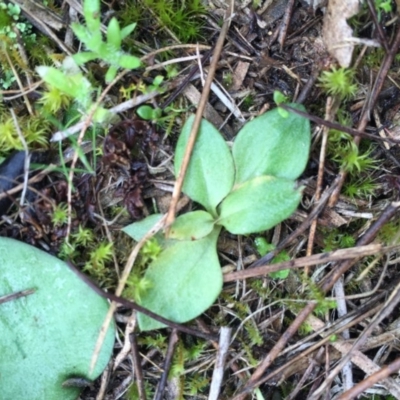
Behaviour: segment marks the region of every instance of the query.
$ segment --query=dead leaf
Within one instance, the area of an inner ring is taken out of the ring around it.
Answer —
[[[351,41],[353,31],[347,23],[347,20],[358,13],[360,1],[358,0],[329,0],[327,11],[324,17],[323,30],[323,36],[325,44],[329,52],[339,63],[341,67],[349,67],[351,60],[354,47],[354,42]]]

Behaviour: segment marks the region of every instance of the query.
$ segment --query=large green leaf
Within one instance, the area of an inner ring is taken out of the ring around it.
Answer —
[[[296,190],[294,181],[270,176],[261,176],[252,179],[240,185],[225,198],[220,207],[220,217],[217,223],[222,225],[230,232],[236,234],[248,234],[258,232],[269,229],[290,216],[296,209],[301,199],[301,190]]]
[[[211,306],[219,294],[222,288],[222,274],[216,250],[216,241],[220,230],[218,227],[209,235],[199,240],[189,241],[180,241],[163,251],[155,261],[151,263],[144,277],[150,282],[151,286],[142,296],[141,305],[162,316],[178,323],[184,323],[198,316]],[[162,324],[139,312],[138,317],[139,325],[141,330],[150,330],[160,328]]]
[[[92,380],[99,376],[109,361],[113,349],[115,329],[114,324],[110,327],[93,373],[89,374],[89,367],[95,344],[108,309],[108,302],[98,295],[73,273],[64,262],[36,248],[12,239],[0,238],[0,297],[28,289],[36,289],[33,294],[0,304],[0,382],[2,399],[23,399],[36,400],[51,399],[74,400],[78,397],[80,389],[75,387],[62,387],[63,382],[72,377],[82,377]]]
[[[236,172],[236,183],[241,183],[258,176],[267,175],[296,180],[304,170],[309,156],[310,140],[310,125],[308,119],[290,112],[285,118],[277,107],[276,109],[267,112],[247,123],[240,131],[237,136],[232,149]],[[296,104],[288,104],[293,107],[304,111],[304,106]]]
[[[229,192],[232,188],[234,179],[234,169],[232,157],[229,149],[226,143],[220,134],[214,126],[206,120],[202,120],[199,132],[190,161],[183,187],[183,192],[187,194],[190,198],[204,206],[211,214],[216,215],[216,207]],[[177,144],[175,156],[175,174],[178,175],[194,118],[193,114],[185,123]]]

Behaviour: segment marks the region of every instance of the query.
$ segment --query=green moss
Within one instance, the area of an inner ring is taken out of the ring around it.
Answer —
[[[148,26],[153,28],[157,23],[163,27],[169,29],[182,43],[188,43],[200,38],[204,20],[200,17],[207,11],[200,0],[187,0],[184,2],[173,0],[143,0],[141,4],[131,0],[126,2],[126,6],[121,8],[118,14],[122,22],[127,23],[134,21],[138,23],[139,29],[143,26]]]

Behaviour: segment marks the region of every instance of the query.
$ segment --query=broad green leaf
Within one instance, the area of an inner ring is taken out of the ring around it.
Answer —
[[[287,117],[281,115],[278,108],[267,112],[244,125],[237,136],[232,149],[236,172],[236,183],[239,184],[258,176],[267,175],[296,180],[304,170],[309,156],[310,140],[310,125],[307,119],[291,112]],[[296,104],[288,104],[293,107],[304,111],[304,106]]]
[[[217,223],[224,226],[229,232],[236,234],[249,234],[263,231],[271,228],[290,216],[296,209],[301,199],[301,190],[295,188],[295,182],[286,179],[269,176],[259,176],[240,185],[227,196],[221,204],[220,209],[220,217]]]
[[[107,43],[115,47],[115,49],[120,49],[121,45],[122,39],[120,28],[118,20],[114,17],[110,20],[107,30]]]
[[[213,230],[215,222],[213,217],[209,213],[205,211],[200,210],[183,214],[177,218],[170,228],[169,237],[170,239],[185,240],[196,240],[201,238],[209,234]]]
[[[210,307],[218,296],[222,288],[222,274],[216,250],[216,243],[220,229],[215,229],[211,234],[199,240],[191,241],[181,241],[177,242],[162,252],[156,260],[151,263],[145,274],[144,278],[150,283],[151,287],[142,294],[141,305],[162,316],[178,323],[184,323],[198,316]],[[140,313],[138,319],[140,329],[144,331],[160,328],[162,324]]]
[[[141,66],[141,62],[140,59],[134,56],[129,55],[125,54],[123,54],[119,57],[118,61],[118,65],[123,68],[128,69],[135,69],[140,67]]]
[[[106,366],[112,354],[115,331],[114,323],[109,328],[94,371],[89,375],[89,366],[97,338],[109,307],[107,301],[98,295],[88,286],[60,260],[36,248],[9,238],[0,238],[0,297],[29,289],[36,289],[33,294],[0,304],[0,365],[1,399],[24,399],[35,400],[52,399],[75,400],[82,389],[62,386],[63,382],[72,377],[80,377],[92,380],[96,379]]]
[[[146,234],[150,229],[154,227],[156,223],[160,221],[164,214],[154,214],[147,217],[140,221],[131,224],[123,228],[122,231],[126,233],[136,241],[139,242]]]
[[[83,11],[85,20],[89,30],[92,32],[100,31],[101,22],[100,21],[100,0],[85,0],[83,3]]]
[[[216,215],[216,207],[231,190],[233,185],[234,177],[234,167],[231,153],[226,143],[216,128],[204,118],[201,123],[200,128],[193,151],[185,178],[183,188],[183,192],[188,195],[191,199],[203,205],[211,214]],[[192,125],[194,120],[193,114],[184,125],[177,144],[175,155],[175,175],[178,176],[184,154]]]
[[[144,105],[137,108],[136,112],[139,117],[145,120],[152,120],[154,115],[154,108],[148,105]]]
[[[133,32],[137,24],[135,23],[133,23],[121,29],[121,36],[122,40],[126,38],[127,36]]]

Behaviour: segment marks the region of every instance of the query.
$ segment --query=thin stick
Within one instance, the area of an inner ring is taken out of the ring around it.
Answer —
[[[36,292],[36,289],[27,289],[25,290],[24,290],[6,295],[0,297],[0,304],[7,303],[5,302],[13,301],[22,297],[24,297],[32,294]]]
[[[173,329],[171,333],[166,356],[164,363],[162,376],[160,380],[154,400],[162,400],[168,376],[170,370],[175,349],[179,339],[177,330]]]
[[[325,125],[322,129],[322,138],[320,152],[318,172],[316,189],[314,197],[314,201],[318,202],[320,199],[322,191],[322,187],[325,167],[325,162],[328,137],[328,132],[329,130]],[[307,245],[306,256],[309,256],[313,253],[314,241],[316,233],[318,220],[315,218],[310,227],[309,236]],[[332,97],[328,97],[326,104],[325,120],[332,120],[339,105],[336,101],[336,106]],[[309,275],[310,270],[309,266],[306,266],[304,272],[305,276]]]
[[[310,301],[306,307],[300,312],[292,323],[282,335],[264,359],[256,369],[246,384],[242,391],[232,400],[243,400],[251,389],[258,385],[265,371],[275,360],[291,338],[306,319],[313,311],[317,305],[317,302]],[[400,206],[400,202],[392,202],[382,213],[378,219],[366,232],[357,243],[360,246],[370,243],[384,224],[391,219]],[[332,288],[335,283],[358,259],[352,259],[341,262],[337,267],[333,269],[333,274],[329,275],[327,279],[319,287],[325,294]]]
[[[131,348],[134,370],[139,397],[140,400],[146,400],[146,395],[144,382],[143,371],[140,360],[140,356],[138,348],[138,345],[135,333],[129,335],[130,340],[131,344]]]
[[[181,166],[174,188],[170,205],[166,219],[166,223],[167,229],[173,222],[175,218],[176,210],[183,184],[184,179],[189,163],[199,129],[203,113],[206,106],[211,87],[212,82],[216,71],[217,65],[230,24],[233,11],[233,1],[226,14],[224,23],[217,41],[208,73],[193,124]]]
[[[129,72],[129,70],[125,70],[118,75],[117,75],[111,83],[106,87],[92,107],[92,109],[86,118],[83,125],[80,133],[77,140],[77,147],[79,148],[81,146],[86,131],[90,125],[94,115],[96,111],[107,94],[116,83],[125,75]],[[77,150],[73,155],[70,171],[68,177],[67,206],[68,204],[68,218],[66,234],[66,241],[68,242],[71,230],[72,218],[72,186],[75,166],[78,160],[79,156],[79,152]]]
[[[22,133],[16,116],[13,108],[10,108],[9,110],[12,116],[15,127],[19,138],[23,146],[25,152],[24,167],[24,176],[23,189],[21,195],[20,202],[20,206],[22,207],[24,203],[26,194],[28,187],[29,176],[30,158],[29,150],[25,138]]]
[[[355,398],[369,388],[393,374],[398,373],[400,366],[400,358],[397,359],[385,367],[381,369],[356,385],[351,389],[342,394],[337,400],[350,400]]]
[[[222,327],[220,332],[219,347],[216,361],[213,373],[211,385],[208,400],[218,400],[223,378],[226,357],[228,353],[230,341],[231,333],[231,328],[226,327]]]
[[[269,273],[289,269],[300,268],[309,265],[309,266],[350,259],[362,257],[379,253],[391,252],[400,248],[400,245],[384,247],[380,244],[375,244],[353,247],[354,248],[339,249],[334,251],[303,257],[280,263],[260,266],[253,268],[249,268],[242,270],[228,273],[224,275],[224,282],[232,282],[232,281],[264,276]]]
[[[120,296],[125,287],[126,282],[130,274],[137,256],[140,250],[145,243],[149,239],[157,233],[164,225],[165,216],[160,220],[154,226],[137,244],[133,249],[130,254],[126,263],[117,287],[116,292],[116,296]],[[90,367],[90,373],[92,373],[97,362],[98,357],[106,335],[114,313],[117,307],[117,304],[114,300],[111,304],[100,331],[92,357]]]

